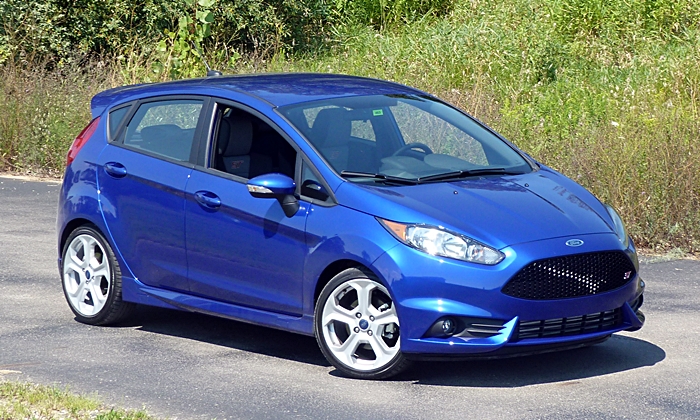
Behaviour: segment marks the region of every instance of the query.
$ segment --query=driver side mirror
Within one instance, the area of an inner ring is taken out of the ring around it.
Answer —
[[[270,173],[261,175],[253,178],[248,181],[247,186],[249,192],[253,197],[260,198],[275,198],[280,204],[286,216],[291,217],[297,212],[300,206],[298,200],[294,194],[296,190],[296,184],[292,179],[285,175],[277,173]]]

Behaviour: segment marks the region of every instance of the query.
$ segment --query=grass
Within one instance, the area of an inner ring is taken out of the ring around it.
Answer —
[[[665,33],[631,10],[599,16],[596,24],[585,21],[595,6],[639,7],[636,1],[507,1],[474,0],[457,2],[451,15],[443,19],[429,19],[381,33],[367,28],[351,28],[338,35],[339,42],[328,54],[273,61],[268,67],[275,70],[339,72],[384,78],[420,87],[454,103],[491,125],[533,156],[574,179],[619,210],[638,245],[658,250],[677,248],[690,252],[700,252],[700,121],[698,114],[700,83],[700,27],[700,7],[689,2],[677,2],[692,25]]]
[[[85,67],[71,67],[56,69],[52,71],[45,70],[39,63],[29,66],[9,63],[0,67],[0,169],[39,175],[60,176],[65,163],[66,153],[73,139],[90,122],[90,110],[89,103],[92,96],[102,90],[121,83],[121,76],[112,68],[107,68],[98,62]]]
[[[218,67],[228,73],[260,71],[311,71],[356,74],[392,80],[422,88],[457,105],[491,125],[536,158],[571,177],[619,210],[637,244],[658,251],[674,249],[700,253],[700,119],[698,115],[700,80],[700,4],[691,0],[530,0],[455,0],[449,14],[438,18],[429,16],[411,23],[381,29],[349,24],[332,28],[334,41],[329,48],[302,55],[277,55],[266,59],[243,57],[234,68]],[[35,74],[19,66],[0,66],[0,169],[60,174],[69,143],[89,120],[89,98],[100,89],[117,85],[158,79],[150,69],[149,58],[135,55],[106,65],[66,69]]]
[[[0,381],[0,419],[7,420],[13,419],[62,420],[146,420],[154,418],[142,411],[131,411],[106,406],[96,399],[77,395],[58,388],[30,384],[5,381]]]

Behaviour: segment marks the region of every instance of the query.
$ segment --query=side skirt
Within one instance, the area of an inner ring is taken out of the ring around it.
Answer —
[[[238,305],[227,303],[167,290],[150,287],[130,278],[123,278],[123,300],[135,303],[200,313],[282,330],[310,336],[314,336],[313,321],[313,316],[305,315],[298,317],[270,312]]]

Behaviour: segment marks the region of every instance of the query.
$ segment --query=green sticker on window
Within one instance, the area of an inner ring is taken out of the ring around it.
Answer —
[[[383,110],[381,109],[376,109],[378,110],[373,110],[373,116],[382,116],[383,114]]]

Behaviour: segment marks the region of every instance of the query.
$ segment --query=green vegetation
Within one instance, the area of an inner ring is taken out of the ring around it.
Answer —
[[[0,382],[0,419],[7,419],[84,420],[147,420],[153,418],[142,411],[130,411],[106,407],[95,399],[78,396],[54,387],[48,387],[21,383],[7,382]]]
[[[209,63],[227,73],[266,71],[313,71],[356,74],[393,80],[422,88],[459,106],[482,119],[538,159],[580,182],[603,200],[619,209],[638,245],[663,250],[675,248],[700,253],[700,120],[698,116],[700,71],[700,3],[694,0],[435,0],[314,0],[189,1],[143,0],[139,10],[125,10],[118,1],[81,0],[81,13],[72,18],[78,30],[59,30],[54,33],[38,30],[45,16],[22,20],[5,18],[4,31],[0,29],[0,121],[0,169],[60,174],[66,148],[89,119],[88,99],[99,90],[116,85],[205,74],[197,52],[189,49],[192,44],[200,46]],[[40,13],[18,0],[8,0],[8,7]],[[65,1],[33,2],[60,9]],[[123,28],[116,35],[110,24]]]

